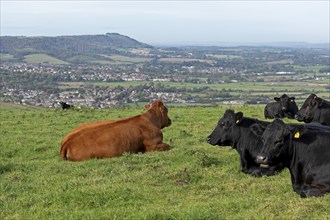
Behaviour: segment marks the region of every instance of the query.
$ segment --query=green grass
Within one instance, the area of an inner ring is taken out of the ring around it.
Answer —
[[[175,63],[192,62],[198,62],[196,61],[201,62],[209,63],[211,64],[215,62],[216,61],[210,60],[199,59],[189,58],[177,58],[173,57],[175,58],[161,58],[157,60],[160,62],[171,63]]]
[[[316,72],[318,73],[320,69],[327,67],[328,66],[319,66],[321,65],[315,66],[305,66],[293,65],[293,67],[294,71],[303,70],[305,71]]]
[[[112,63],[117,64],[128,64],[137,63],[141,63],[152,60],[150,58],[136,57],[131,57],[119,55],[111,55],[113,56],[101,55],[107,58],[110,58],[115,61]]]
[[[243,97],[246,99],[252,99],[261,95],[270,97],[279,96],[285,93],[296,98],[296,102],[302,104],[308,96],[306,93],[315,93],[324,98],[327,99],[329,98],[329,90],[325,87],[330,86],[326,79],[322,81],[314,82],[240,82],[234,83],[212,84],[204,84],[183,83],[173,82],[160,82],[163,85],[171,87],[179,88],[194,89],[192,88],[208,87],[212,89],[220,91],[224,90],[233,96]],[[133,81],[131,82],[97,82],[92,84],[99,86],[114,87],[119,85],[127,88],[131,86],[135,86],[147,84],[147,85],[151,83],[147,81]],[[204,91],[200,93],[195,93],[190,94],[193,96],[199,95],[201,97],[206,95]],[[155,82],[154,81],[154,85],[158,84],[159,82]],[[189,91],[184,94],[189,94]]]
[[[13,55],[8,54],[0,53],[0,60],[3,61],[7,61],[13,59]]]
[[[311,198],[303,199],[292,190],[289,172],[286,170],[277,176],[256,178],[240,172],[237,152],[228,147],[217,147],[206,144],[205,139],[212,130],[227,107],[207,108],[181,108],[169,106],[169,115],[173,123],[170,127],[163,129],[165,142],[171,145],[171,151],[140,154],[127,154],[121,157],[109,159],[97,159],[81,162],[62,161],[59,156],[60,142],[63,137],[80,123],[131,116],[142,113],[145,109],[70,110],[22,109],[1,105],[0,156],[0,219],[330,219],[330,194],[320,198]],[[263,106],[234,106],[235,111],[243,111],[246,116],[262,119]]]
[[[39,110],[44,109],[41,107],[26,105],[21,105],[10,103],[8,103],[0,102],[0,108],[1,110],[6,109],[17,109],[26,110],[30,110],[34,109],[36,110],[40,109]]]
[[[25,56],[25,57],[24,61],[30,64],[33,63],[41,63],[58,64],[69,64],[66,62],[53,57],[49,56],[45,54],[32,54]]]
[[[242,56],[232,55],[227,55],[211,54],[206,54],[207,58],[208,57],[219,59],[235,59],[239,58],[242,59]]]
[[[198,84],[191,83],[171,82],[160,82],[162,84],[168,86],[179,88],[190,88],[207,87],[218,90],[226,89],[227,90],[231,89],[232,90],[252,91],[253,92],[268,91],[273,93],[277,91],[282,91],[290,89],[290,91],[305,89],[316,89],[319,91],[326,91],[325,87],[329,84],[326,80],[324,81],[319,81],[319,87],[315,86],[315,82],[306,83],[302,89],[302,83],[290,82],[240,82],[234,83],[212,84],[208,84],[204,83]],[[146,84],[151,84],[147,81],[131,81],[129,82],[99,82],[93,83],[93,85],[114,87],[119,85],[125,87],[141,85]],[[154,82],[156,85],[158,82]]]

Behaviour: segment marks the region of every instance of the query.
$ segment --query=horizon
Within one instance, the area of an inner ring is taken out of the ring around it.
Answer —
[[[313,43],[309,42],[290,41],[276,42],[188,42],[180,44],[181,43],[166,43],[150,44],[146,42],[143,42],[138,39],[135,39],[130,36],[124,35],[120,33],[106,33],[102,34],[99,33],[95,34],[91,34],[69,35],[48,35],[50,36],[42,35],[34,36],[14,35],[10,35],[0,36],[1,37],[24,37],[28,38],[51,37],[64,37],[87,36],[92,36],[112,34],[118,34],[123,36],[128,37],[141,43],[147,44],[147,45],[155,47],[263,47],[261,46],[270,47],[291,47],[296,48],[303,47],[301,48],[308,47],[313,47],[326,48],[330,49],[330,41],[328,42]]]
[[[159,45],[168,46],[215,46],[227,44],[232,45],[274,44],[278,43],[329,44],[330,32],[330,1],[324,1],[268,1],[161,1],[83,1],[33,1],[1,0],[1,27],[0,36],[19,36],[34,37],[43,36],[48,37],[82,35],[96,35],[108,33],[117,33],[134,39],[140,42],[155,46]]]

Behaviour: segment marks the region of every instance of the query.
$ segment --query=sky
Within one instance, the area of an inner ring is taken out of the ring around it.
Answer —
[[[151,45],[182,45],[186,44],[213,45],[226,42],[231,43],[237,42],[250,43],[289,42],[328,43],[330,38],[330,0],[300,0],[290,1],[280,0],[274,1],[264,0],[250,1],[246,0],[242,1],[235,0],[229,1],[181,1],[149,0],[143,1],[133,0],[129,1],[125,0],[117,1],[108,0],[98,1],[76,0],[72,1],[46,0],[29,1],[25,0],[0,0],[1,16],[0,36],[55,36],[115,33],[122,34]]]

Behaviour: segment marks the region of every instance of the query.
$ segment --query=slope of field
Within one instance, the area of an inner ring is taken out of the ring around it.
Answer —
[[[144,112],[143,107],[133,109],[81,110],[52,110],[18,109],[13,106],[4,108],[1,104],[0,174],[1,178],[0,219],[330,219],[330,194],[320,198],[301,199],[292,189],[288,169],[276,176],[256,178],[240,172],[237,152],[229,147],[215,147],[206,143],[205,139],[213,129],[227,107],[207,108],[181,108],[169,107],[169,115],[173,122],[172,126],[164,129],[164,142],[171,144],[171,151],[140,154],[127,154],[121,157],[109,159],[97,159],[81,162],[62,161],[59,156],[60,142],[64,136],[80,123],[131,116]],[[243,111],[246,116],[262,119],[263,106],[232,106],[237,111]]]
[[[158,85],[158,83],[167,87],[178,88],[178,89],[183,88],[192,89],[203,88],[208,88],[219,91],[224,91],[233,96],[238,96],[247,100],[260,97],[262,95],[270,97],[279,96],[285,93],[296,98],[297,103],[301,104],[305,101],[309,94],[314,93],[321,97],[324,97],[325,99],[329,99],[329,93],[327,87],[327,81],[323,81],[305,82],[235,82],[231,83],[211,84],[202,83],[198,84],[191,83],[173,82],[153,82]],[[127,81],[123,82],[97,82],[93,83],[94,85],[108,87],[115,87],[119,85],[127,88],[131,86],[146,85],[151,83],[148,81]],[[191,95],[197,95],[201,97],[206,94],[203,89],[201,92],[195,92]],[[71,84],[66,82],[59,85],[67,85],[67,89]],[[83,85],[83,81],[82,83],[79,85]],[[73,83],[74,85],[79,83]]]
[[[68,63],[64,61],[50,56],[46,54],[32,54],[25,56],[24,62],[25,61],[27,63],[40,63],[57,64],[68,64]]]
[[[126,64],[141,63],[152,60],[149,58],[136,57],[132,57],[117,55],[108,56],[106,55],[100,55],[103,56],[107,58],[111,58],[109,59],[113,60],[112,64]]]
[[[8,109],[7,110],[13,109],[30,110],[41,110],[45,108],[35,106],[27,105],[23,105],[10,103],[0,102],[0,110]]]

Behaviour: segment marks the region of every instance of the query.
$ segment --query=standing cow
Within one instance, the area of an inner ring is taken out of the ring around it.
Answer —
[[[267,126],[262,135],[263,143],[263,147],[258,156],[257,157],[257,162],[264,165],[275,166],[278,164],[282,164],[290,170],[292,184],[294,191],[302,197],[320,196],[330,192],[330,135],[329,128],[323,129],[322,125],[318,128],[316,124],[310,125],[290,125],[283,123],[280,119],[276,119]],[[253,131],[258,125],[250,127]],[[260,129],[255,129],[258,134]]]
[[[260,165],[255,162],[256,158],[262,147],[262,142],[260,136],[254,135],[250,130],[250,126],[254,124],[262,124],[264,127],[270,123],[268,122],[260,121],[255,119],[243,117],[243,113],[241,112],[236,113],[232,110],[228,109],[224,114],[223,117],[219,120],[217,125],[210,135],[207,138],[207,142],[212,145],[227,146],[232,146],[238,153],[240,157],[240,163],[242,172],[256,176],[268,175],[266,176],[274,175],[283,169],[281,165],[270,167],[260,167]]]
[[[74,161],[80,161],[92,158],[104,158],[120,156],[126,152],[132,153],[152,151],[160,151],[169,150],[169,145],[162,142],[163,140],[163,135],[161,129],[171,125],[171,121],[168,115],[168,110],[161,101],[157,100],[146,106],[147,111],[143,114],[123,119],[113,120],[94,122],[78,126],[78,127],[74,129],[62,140],[60,154],[62,159],[66,159]]]
[[[298,110],[298,108],[295,102],[295,97],[289,97],[285,94],[284,94],[280,97],[274,97],[275,102],[269,103],[265,106],[264,113],[264,117],[267,119],[279,118],[283,118],[285,117],[293,119],[295,115]]]
[[[295,118],[299,121],[303,121],[306,123],[314,122],[318,122],[324,125],[329,125],[330,127],[330,102],[318,97],[314,94],[311,94],[305,101],[300,110],[296,113]]]

